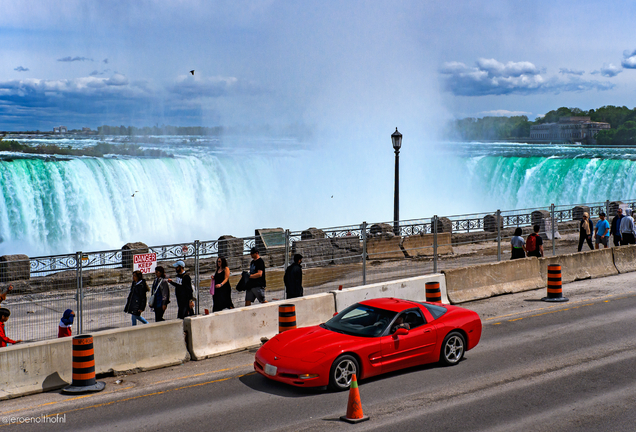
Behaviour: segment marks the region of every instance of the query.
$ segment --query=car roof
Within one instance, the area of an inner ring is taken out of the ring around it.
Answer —
[[[415,307],[419,307],[419,304],[411,301],[394,298],[377,298],[375,299],[371,299],[359,302],[361,304],[368,306],[391,311],[396,312],[400,312],[407,309],[411,309]]]

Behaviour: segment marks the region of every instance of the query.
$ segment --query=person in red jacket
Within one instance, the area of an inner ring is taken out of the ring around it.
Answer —
[[[75,314],[71,309],[67,309],[64,313],[59,324],[58,337],[59,338],[72,336],[72,325],[74,320]]]
[[[10,316],[10,310],[6,308],[0,308],[0,348],[5,347],[9,344],[16,344],[22,342],[22,340],[13,340],[7,337],[5,331],[4,325],[8,320]]]

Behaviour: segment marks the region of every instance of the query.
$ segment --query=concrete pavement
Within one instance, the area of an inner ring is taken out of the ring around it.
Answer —
[[[632,431],[636,418],[633,408],[636,398],[636,319],[636,273],[578,282],[564,286],[565,295],[571,299],[569,303],[551,304],[537,301],[546,294],[544,289],[468,303],[462,305],[478,312],[484,322],[482,342],[456,367],[423,366],[360,382],[360,390],[364,411],[372,420],[355,426],[340,423],[337,419],[346,411],[347,394],[293,388],[272,382],[252,373],[253,353],[245,352],[125,377],[106,377],[107,390],[102,393],[77,397],[48,393],[0,402],[0,421],[13,416],[67,415],[65,424],[7,426],[6,430],[179,430],[246,431],[283,430],[287,431],[360,430],[574,431],[585,430]]]

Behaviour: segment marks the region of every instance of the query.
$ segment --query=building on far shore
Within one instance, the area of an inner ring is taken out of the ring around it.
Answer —
[[[56,134],[63,134],[68,132],[67,127],[65,126],[60,126],[58,127],[54,127],[53,129],[53,133]]]
[[[557,123],[547,123],[531,126],[530,131],[530,140],[554,140],[576,142],[584,142],[590,144],[596,144],[596,134],[600,131],[612,128],[609,123],[601,122],[592,122],[590,117],[578,116],[573,117],[561,117]]]

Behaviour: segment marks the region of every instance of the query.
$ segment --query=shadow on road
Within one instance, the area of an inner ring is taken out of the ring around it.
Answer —
[[[284,397],[297,398],[314,396],[325,393],[325,387],[305,388],[295,387],[265,378],[259,374],[255,373],[241,377],[239,380],[244,384],[253,390],[274,395]]]

